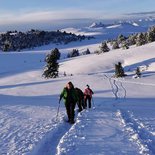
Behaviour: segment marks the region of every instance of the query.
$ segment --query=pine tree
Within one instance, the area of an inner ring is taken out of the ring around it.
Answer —
[[[81,53],[84,55],[90,54],[90,51],[87,47],[87,50]]]
[[[122,66],[121,62],[118,62],[118,64],[115,64],[115,76],[117,77],[121,77],[126,76],[124,72],[124,70]]]
[[[141,72],[139,67],[137,67],[135,73],[137,78],[140,78],[141,76]]]
[[[126,41],[123,41],[122,44],[122,49],[129,49],[129,47]]]
[[[61,54],[57,48],[56,47],[53,51],[52,49],[52,52],[56,59],[59,60],[61,55]]]
[[[71,57],[75,57],[80,55],[79,52],[79,50],[77,49],[73,49],[72,52],[68,53],[67,57],[70,58]]]
[[[4,43],[2,50],[6,52],[10,50],[11,46],[11,44],[7,39]]]
[[[112,49],[119,49],[120,48],[118,43],[119,42],[115,41],[112,46]]]
[[[126,40],[126,37],[121,34],[120,34],[117,39],[118,44],[119,44]]]
[[[144,33],[140,33],[137,35],[136,44],[138,46],[140,46],[146,44],[147,40],[146,42],[146,35]]]
[[[136,43],[137,34],[133,34],[129,36],[126,42],[127,42],[129,46],[137,44]]]
[[[119,68],[118,64],[115,64],[115,77],[119,77]]]
[[[109,52],[110,51],[109,47],[108,47],[106,42],[102,42],[100,48],[99,46],[100,50],[101,53]]]
[[[58,60],[58,56],[56,50],[55,49],[51,51],[51,53],[46,56],[45,60],[47,64],[45,67],[43,75],[45,78],[54,78],[58,77],[58,73],[59,65],[57,61]]]
[[[147,33],[147,40],[148,42],[152,42],[155,41],[155,26],[154,26],[150,28]]]

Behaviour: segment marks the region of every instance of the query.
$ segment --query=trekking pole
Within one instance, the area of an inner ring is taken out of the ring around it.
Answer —
[[[94,100],[92,96],[92,98],[93,108],[95,108]]]
[[[58,117],[60,105],[60,101],[59,99],[59,103],[57,111],[56,120]]]

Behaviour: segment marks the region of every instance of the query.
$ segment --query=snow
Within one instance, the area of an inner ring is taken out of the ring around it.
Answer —
[[[133,24],[133,26],[139,26],[139,23],[138,25],[135,21]]]
[[[82,155],[110,155],[117,154],[122,155],[126,154],[131,155],[151,155],[155,154],[155,98],[154,94],[155,90],[155,61],[154,57],[155,53],[155,43],[152,43],[139,47],[134,46],[127,50],[113,50],[109,52],[98,55],[93,54],[67,59],[62,59],[59,61],[60,65],[60,76],[55,79],[45,79],[42,77],[43,69],[45,64],[44,59],[46,55],[53,46],[46,50],[44,48],[31,51],[8,53],[0,53],[0,130],[0,154],[5,155]],[[84,110],[80,113],[76,112],[75,124],[71,125],[65,122],[67,118],[63,101],[61,101],[59,111],[58,110],[59,104],[58,102],[60,93],[68,81],[72,81],[75,87],[80,87],[83,91],[87,83],[94,90],[93,101],[93,108]],[[99,47],[101,38],[97,38],[93,40],[76,43],[72,43],[68,45],[56,45],[64,55],[73,48],[78,48],[81,52],[85,49],[89,48],[92,53]],[[124,78],[113,78],[114,70],[114,65],[120,60],[128,76]],[[137,66],[141,66],[142,72],[142,78],[134,79],[132,77]],[[66,78],[63,76],[64,70],[67,74]],[[80,30],[70,29],[77,32]]]
[[[118,28],[122,25],[120,24],[115,24],[117,25],[112,25],[107,27],[107,29],[116,28]]]

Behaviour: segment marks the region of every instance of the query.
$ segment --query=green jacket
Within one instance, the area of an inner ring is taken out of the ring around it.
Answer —
[[[71,100],[71,98],[70,100],[71,97],[75,104],[78,100],[78,97],[76,92],[74,88],[73,87],[70,91],[70,95],[69,92],[67,89],[68,88],[64,88],[60,95],[60,101],[63,97],[64,101],[65,104]]]

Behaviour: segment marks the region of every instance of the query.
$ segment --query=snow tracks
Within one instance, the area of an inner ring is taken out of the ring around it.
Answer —
[[[110,109],[104,107],[104,109],[101,108],[96,110],[97,109],[92,109],[84,111],[78,115],[76,122],[64,135],[60,140],[58,145],[57,148],[57,155],[74,155],[78,154],[85,155],[102,155],[106,154],[111,155],[117,154],[121,155],[128,154],[137,154],[138,150],[136,146],[133,145],[128,139],[129,139],[126,135],[122,130],[122,125],[120,125],[119,120],[119,119],[116,115],[115,111],[111,111],[111,107]]]
[[[151,131],[149,127],[148,128],[144,122],[144,118],[142,118],[146,115],[142,115],[138,118],[134,116],[135,111],[136,113],[136,109],[134,108],[134,113],[130,109],[129,107],[124,107],[125,105],[122,107],[118,105],[123,102],[125,103],[125,100],[127,92],[123,85],[123,84],[119,79],[111,78],[105,75],[106,78],[108,79],[111,86],[112,92],[115,97],[115,103],[112,104],[115,105],[116,112],[116,116],[120,119],[120,121],[123,126],[122,131],[124,130],[124,133],[127,133],[129,140],[138,146],[139,152],[137,152],[137,154],[150,155],[154,155],[155,153],[155,137],[153,133]],[[152,118],[155,115],[151,115]],[[138,107],[137,109],[139,109],[139,105]],[[126,81],[122,81],[125,82],[126,84]],[[139,84],[141,84],[140,82]]]
[[[135,117],[130,111],[120,110],[118,110],[117,113],[117,115],[122,123],[124,127],[125,132],[127,132],[129,136],[131,141],[135,142],[139,148],[140,152],[140,154],[147,155],[154,155],[155,153],[155,138],[153,134],[149,131],[145,125],[136,118]]]
[[[60,117],[60,118],[56,120],[55,118],[53,121],[54,123],[55,121],[55,127],[53,127],[51,131],[50,130],[48,134],[46,134],[46,135],[37,146],[31,153],[30,155],[55,155],[57,151],[57,146],[59,143],[61,139],[66,133],[67,132],[70,130],[71,126],[69,123],[65,123],[64,121],[64,117]]]
[[[57,129],[57,125],[54,121],[54,114],[56,115],[55,109],[52,108],[47,106],[41,107],[42,106],[16,105],[4,105],[0,107],[0,155],[25,155],[29,153],[39,142],[41,139],[41,142],[45,134],[50,132],[51,130],[53,131],[56,127]]]

